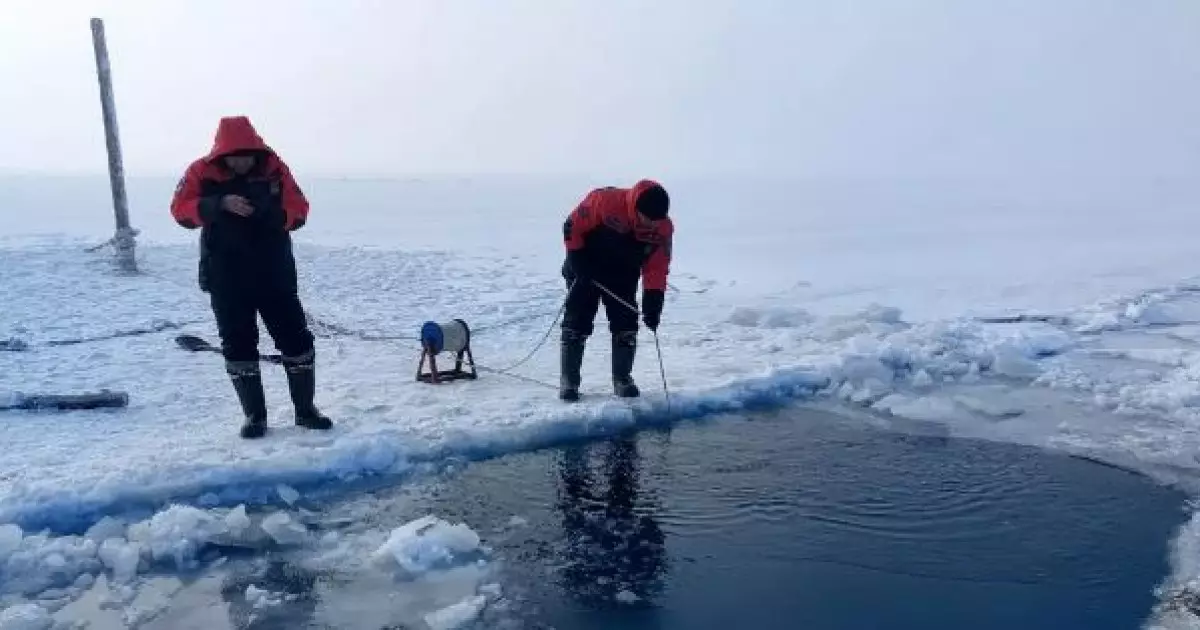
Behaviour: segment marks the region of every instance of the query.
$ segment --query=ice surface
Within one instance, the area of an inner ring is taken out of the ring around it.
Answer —
[[[49,630],[53,624],[53,620],[48,611],[35,604],[24,604],[4,609],[0,614],[0,630]]]
[[[584,402],[570,407],[556,401],[554,338],[515,372],[542,384],[485,371],[477,381],[435,387],[413,382],[420,322],[462,317],[472,325],[474,357],[494,369],[522,358],[552,323],[565,290],[557,273],[562,243],[545,235],[575,200],[584,183],[322,183],[307,187],[314,201],[313,221],[296,238],[302,293],[318,334],[318,403],[337,423],[326,435],[294,428],[283,375],[269,365],[265,372],[272,431],[264,441],[246,442],[236,436],[239,411],[217,355],[179,351],[170,338],[176,331],[217,339],[206,299],[195,287],[195,234],[176,228],[161,207],[175,181],[132,182],[142,276],[113,275],[103,256],[82,251],[111,233],[107,215],[93,211],[107,196],[100,177],[90,197],[27,209],[29,222],[69,234],[31,235],[10,223],[0,241],[0,340],[17,340],[0,351],[0,399],[14,392],[124,390],[132,395],[127,410],[4,414],[0,434],[7,451],[0,472],[0,524],[0,546],[0,596],[84,588],[89,579],[133,579],[151,567],[188,567],[207,544],[314,544],[336,548],[346,541],[304,539],[299,514],[257,515],[259,506],[287,507],[312,494],[353,491],[356,479],[405,475],[450,458],[472,460],[620,431],[800,402],[827,405],[900,429],[928,430],[1078,452],[1200,489],[1200,284],[1190,277],[1200,219],[1194,204],[1063,185],[1047,189],[854,187],[850,193],[768,186],[724,187],[700,181],[676,185],[681,228],[660,335],[671,400],[662,399],[652,335],[643,332],[635,374],[646,396],[634,402],[612,400],[606,393],[608,351],[603,313],[584,362]],[[444,540],[405,534],[389,561],[419,569],[434,556],[470,542],[470,536],[444,523],[433,528]],[[1179,544],[1173,585],[1200,575],[1182,556],[1200,552]],[[36,186],[22,199],[39,200]]]
[[[431,630],[454,630],[462,627],[474,621],[482,612],[486,604],[486,597],[482,595],[476,595],[437,611],[427,614],[425,620]]]
[[[1129,304],[1187,302],[1193,293],[1168,287],[1082,305],[1067,326],[1039,322],[991,326],[966,317],[913,321],[898,309],[877,304],[829,317],[812,314],[776,295],[758,300],[719,292],[669,294],[667,322],[660,335],[672,397],[669,410],[660,393],[655,355],[641,353],[634,371],[647,395],[633,404],[595,395],[579,405],[562,406],[549,388],[486,371],[479,381],[435,387],[412,382],[403,341],[385,344],[340,334],[318,339],[321,373],[320,405],[341,421],[329,434],[308,433],[291,426],[283,378],[266,378],[274,430],[268,439],[250,444],[236,437],[237,407],[216,356],[176,350],[167,333],[0,355],[0,388],[90,389],[101,385],[132,390],[135,398],[127,410],[20,415],[20,422],[0,425],[15,461],[0,481],[0,520],[60,532],[84,531],[105,515],[174,501],[208,507],[295,502],[299,493],[378,475],[400,475],[446,457],[488,457],[572,439],[608,435],[631,426],[660,424],[828,396],[889,414],[929,417],[954,410],[985,417],[997,414],[947,399],[945,387],[1005,379],[1063,391],[1062,404],[1076,404],[1079,392],[1104,397],[1103,412],[1153,411],[1163,415],[1162,436],[1185,434],[1169,425],[1198,417],[1200,353],[1183,347],[1152,381],[1112,381],[1114,372],[1100,369],[1093,352],[1104,349],[1105,334],[1074,326],[1106,311],[1121,325],[1109,332],[1142,331],[1142,324],[1126,318]],[[521,357],[552,322],[563,287],[531,273],[520,260],[465,255],[307,247],[299,254],[314,318],[374,334],[405,334],[425,319],[459,314],[477,325],[475,356],[484,366],[501,366]],[[145,278],[108,277],[88,256],[56,242],[0,252],[9,274],[1,282],[21,296],[62,276],[94,278],[83,290],[65,279],[59,293],[74,298],[72,316],[35,330],[34,322],[51,319],[46,302],[32,299],[3,313],[41,342],[70,335],[101,336],[120,319],[189,321],[208,308],[192,287],[192,249],[143,246]],[[955,432],[1050,446],[1079,435],[1063,436],[1045,414],[1045,424],[1025,423],[1007,435],[993,426],[955,422]],[[608,353],[601,333],[585,361],[585,393],[603,391]],[[517,373],[552,383],[555,367],[553,348],[545,348]],[[1134,458],[1188,466],[1177,452],[1136,447]],[[1000,416],[1026,414],[1013,396]],[[893,393],[924,402],[897,406]],[[212,330],[193,325],[188,329],[214,339]]]

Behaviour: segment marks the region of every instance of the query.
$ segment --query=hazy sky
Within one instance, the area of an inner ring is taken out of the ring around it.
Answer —
[[[623,175],[740,172],[811,175],[1187,175],[1200,173],[1200,3],[1195,0],[441,0],[3,0],[0,4],[0,170],[104,171],[105,157],[88,17],[106,18],[126,167],[131,174],[175,174],[209,147],[218,116],[245,113],[298,172],[337,174],[520,172],[610,173]]]

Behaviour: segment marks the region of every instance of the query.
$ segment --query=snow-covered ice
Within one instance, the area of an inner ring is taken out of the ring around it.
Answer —
[[[485,370],[477,381],[432,386],[415,382],[420,323],[460,317],[472,324],[474,356],[484,368],[501,368],[524,357],[551,325],[565,292],[557,273],[561,217],[590,182],[316,182],[307,186],[314,204],[312,220],[296,238],[302,293],[318,336],[318,403],[337,423],[328,434],[293,427],[282,373],[265,368],[272,433],[253,443],[237,437],[238,410],[218,355],[180,351],[171,340],[180,331],[217,340],[205,298],[195,287],[195,235],[172,226],[163,207],[174,181],[131,182],[142,275],[127,278],[113,273],[102,252],[84,252],[109,233],[101,178],[91,196],[60,204],[49,191],[28,226],[0,237],[0,394],[122,390],[132,397],[128,409],[61,413],[5,412],[0,432],[7,453],[0,471],[0,534],[4,605],[52,588],[74,589],[98,575],[119,584],[153,565],[188,567],[199,549],[215,543],[318,545],[293,510],[299,499],[352,490],[373,478],[397,478],[453,459],[479,459],[623,430],[800,402],[830,407],[890,427],[1020,443],[1077,453],[1140,470],[1196,491],[1200,483],[1200,272],[1193,268],[1200,214],[1171,194],[1053,186],[1041,189],[936,188],[915,192],[877,186],[805,193],[803,207],[771,189],[684,182],[673,187],[679,238],[660,338],[671,397],[663,399],[652,336],[643,330],[635,375],[646,395],[635,403],[611,399],[605,385],[609,353],[603,314],[585,358],[583,403],[567,407],[555,399],[555,337],[512,377]],[[1164,601],[1176,601],[1200,577],[1194,520],[1177,540],[1173,575],[1164,584]],[[400,566],[427,568],[430,556],[402,531],[384,556]],[[467,589],[438,620],[473,610],[478,594]],[[439,549],[469,547],[470,537],[448,537]],[[39,191],[24,190],[20,199],[37,202]]]

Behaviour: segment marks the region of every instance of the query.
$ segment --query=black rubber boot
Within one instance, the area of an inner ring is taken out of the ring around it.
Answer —
[[[579,390],[581,382],[581,367],[585,349],[587,336],[571,329],[563,329],[560,346],[560,374],[559,397],[562,401],[573,402],[578,401],[580,397]]]
[[[636,353],[637,331],[624,331],[618,333],[614,333],[612,337],[612,371],[614,394],[619,397],[628,398],[634,398],[640,396],[640,392],[631,375]]]
[[[244,413],[245,420],[240,430],[241,438],[251,439],[260,438],[267,432],[267,414],[265,398],[258,362],[227,362],[226,368]]]
[[[313,352],[305,356],[297,358],[284,358],[284,364],[290,395],[295,411],[295,424],[303,428],[319,430],[328,430],[332,428],[332,421],[321,413],[314,404],[315,392],[315,365]]]

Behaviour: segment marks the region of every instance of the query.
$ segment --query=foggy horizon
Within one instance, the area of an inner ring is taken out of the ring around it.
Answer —
[[[93,16],[105,19],[126,175],[178,177],[189,162],[208,151],[219,116],[247,115],[296,172],[313,177],[388,178],[515,174],[612,177],[738,175],[807,178],[1180,178],[1200,170],[1200,131],[1192,120],[1200,104],[1200,6],[1183,0],[1133,4],[1114,1],[1010,2],[1001,7],[979,2],[689,2],[643,3],[621,0],[600,7],[519,0],[495,6],[481,0],[450,3],[296,2],[165,4],[71,0],[52,6],[15,2],[0,25],[0,71],[10,97],[0,104],[0,174],[105,174],[106,158],[88,21]]]

